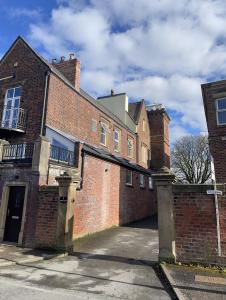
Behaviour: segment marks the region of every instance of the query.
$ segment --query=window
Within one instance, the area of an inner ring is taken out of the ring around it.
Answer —
[[[120,151],[121,134],[121,131],[119,129],[115,128],[114,131],[114,150],[118,152]]]
[[[106,123],[100,122],[100,143],[105,146],[107,146],[107,139],[108,125]]]
[[[152,177],[149,177],[148,180],[149,185],[149,189],[153,190],[153,181]]]
[[[128,170],[126,170],[126,185],[128,185],[132,186],[132,182],[133,180],[132,181],[133,177],[132,179],[133,175],[132,171]]]
[[[226,125],[226,98],[220,98],[222,99],[217,99],[216,105],[217,117],[217,124],[220,125]]]
[[[128,144],[128,157],[133,158],[133,139],[132,138],[128,138],[128,142],[127,140]]]
[[[143,163],[147,163],[148,157],[148,147],[144,144],[143,143],[141,147],[142,149],[141,153],[142,151],[142,161]]]
[[[92,119],[92,132],[96,132],[97,130],[97,121],[94,119]]]
[[[19,119],[19,111],[20,105],[21,91],[21,87],[14,87],[16,88],[11,88],[6,91],[5,100],[5,104],[3,112],[2,126],[8,128],[17,128],[17,124]]]
[[[143,174],[140,174],[140,187],[145,187],[145,178]]]
[[[145,131],[146,131],[146,124],[145,120],[143,120],[142,125],[142,130]]]

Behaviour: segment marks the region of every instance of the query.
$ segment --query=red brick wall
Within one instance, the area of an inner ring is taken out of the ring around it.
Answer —
[[[39,193],[39,202],[37,216],[35,236],[35,247],[43,247],[50,248],[55,246],[56,240],[57,221],[58,215],[58,202],[59,194],[58,187],[44,187]]]
[[[78,192],[75,205],[75,214],[74,218],[75,222],[74,231],[74,236],[77,237],[93,232],[105,229],[115,225],[123,224],[147,217],[156,213],[156,201],[155,192],[148,189],[148,182],[146,176],[146,189],[139,188],[139,173],[133,173],[133,187],[129,187],[125,185],[125,169],[117,165],[102,160],[89,155],[85,155],[84,164],[83,185],[82,190]]]
[[[49,87],[48,102],[48,108],[46,124],[78,138],[79,139],[90,144],[107,149],[114,154],[113,143],[113,132],[114,126],[118,127],[122,133],[122,146],[119,155],[127,158],[127,138],[128,134],[133,137],[136,142],[136,134],[133,134],[113,120],[108,116],[107,116],[91,103],[66,85],[59,79],[55,76],[51,75]],[[107,147],[100,145],[99,124],[101,120],[106,120],[109,124],[110,129],[109,136],[109,142]],[[97,120],[97,132],[92,131],[92,119]],[[136,158],[136,150],[134,146],[134,161]]]
[[[147,162],[143,162],[142,155],[142,144],[144,144],[146,145],[148,149],[148,154],[151,148],[150,139],[150,133],[149,122],[146,109],[145,110],[145,105],[143,101],[142,102],[140,117],[137,126],[137,160],[138,164],[146,168],[149,168],[149,159]],[[143,119],[145,121],[146,127],[145,125],[145,130],[143,130]]]
[[[212,195],[207,195],[207,189],[213,189],[213,186],[208,186],[200,185],[194,186],[190,185],[173,185],[174,197],[174,210],[175,230],[176,252],[177,261],[186,262],[192,262],[215,263],[219,262],[220,260],[217,256],[217,233],[216,218],[214,196]],[[223,255],[226,255],[226,197],[225,193],[223,196],[218,196],[219,204],[222,251]],[[220,188],[224,190],[224,185]],[[226,257],[224,259],[226,263]]]
[[[226,81],[216,82],[202,85],[203,103],[204,101],[205,112],[208,130],[209,136],[209,144],[211,153],[214,159],[214,162],[217,182],[222,183],[222,182],[226,183],[226,125],[222,126],[217,126],[216,107],[216,99],[226,97]]]

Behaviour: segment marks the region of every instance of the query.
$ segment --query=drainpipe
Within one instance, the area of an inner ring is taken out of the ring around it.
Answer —
[[[217,236],[218,252],[218,256],[222,256],[221,246],[221,242],[220,225],[219,208],[218,202],[217,189],[215,174],[214,165],[214,161],[212,155],[211,157],[211,168],[212,180],[214,185],[214,189],[215,207],[216,216],[217,228]]]
[[[40,135],[45,135],[45,127],[44,127],[46,119],[47,102],[48,94],[49,81],[50,73],[49,71],[46,72],[45,83],[44,98],[43,105],[42,118],[41,122],[41,126]]]

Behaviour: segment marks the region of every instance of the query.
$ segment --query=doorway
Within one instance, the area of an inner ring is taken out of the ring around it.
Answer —
[[[9,193],[8,204],[6,214],[5,228],[3,240],[9,242],[18,243],[19,236],[21,229],[22,220],[25,194],[25,186],[10,186],[9,189]]]

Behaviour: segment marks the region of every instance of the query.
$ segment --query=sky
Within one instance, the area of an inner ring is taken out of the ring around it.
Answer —
[[[0,57],[4,54],[19,34],[45,58],[49,60],[63,56],[68,57],[70,53],[75,53],[80,60],[82,65],[81,80],[81,87],[95,97],[109,94],[112,88],[117,93],[126,92],[131,102],[145,99],[147,104],[160,103],[164,104],[171,118],[170,133],[172,143],[183,135],[198,134],[206,131],[206,126],[200,84],[207,82],[226,79],[226,4],[225,0],[90,0],[22,0],[18,1],[0,0]]]

